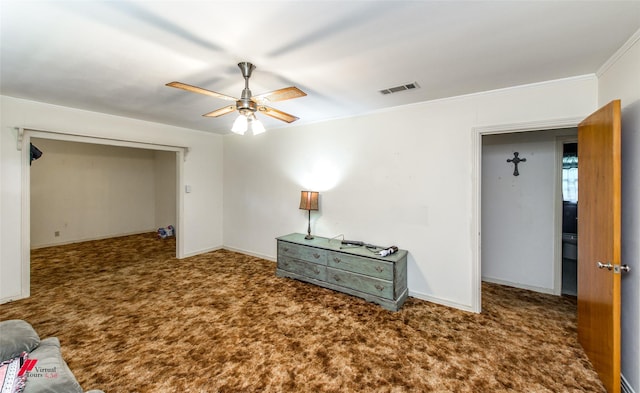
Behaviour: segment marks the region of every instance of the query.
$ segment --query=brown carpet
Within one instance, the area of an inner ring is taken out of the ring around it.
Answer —
[[[84,389],[99,388],[108,393],[127,392],[601,392],[605,391],[576,339],[575,300],[495,285],[483,284],[483,314],[473,314],[409,298],[400,312],[394,313],[357,298],[289,279],[275,277],[275,263],[228,251],[217,251],[176,261],[174,240],[158,240],[153,233],[35,250],[32,254],[32,298],[0,305],[0,319],[27,319],[43,337],[58,336],[62,344],[63,354]]]

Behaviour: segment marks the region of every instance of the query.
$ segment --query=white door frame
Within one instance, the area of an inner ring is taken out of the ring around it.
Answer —
[[[26,129],[18,129],[18,146],[21,150],[22,158],[21,169],[22,173],[21,218],[21,266],[22,272],[21,297],[26,298],[30,296],[30,204],[31,200],[30,189],[30,148],[31,138],[49,139],[72,142],[78,142],[113,146],[137,148],[160,151],[176,152],[176,243],[176,256],[179,260],[184,257],[184,250],[182,233],[184,212],[184,205],[182,189],[184,189],[183,171],[186,154],[189,149],[184,146],[174,146],[125,140],[86,136],[49,131]]]
[[[472,151],[474,156],[472,162],[472,231],[473,235],[472,240],[472,310],[478,313],[482,312],[481,287],[482,280],[481,267],[481,227],[482,157],[482,136],[491,135],[568,128],[575,128],[584,118],[570,118],[554,119],[543,121],[486,126],[480,126],[472,128]],[[557,200],[555,216],[559,216],[562,208],[561,203]],[[560,236],[555,236],[560,244]],[[559,254],[559,250],[556,254],[556,260]],[[562,220],[556,220],[556,224]],[[561,227],[555,229],[561,231]]]

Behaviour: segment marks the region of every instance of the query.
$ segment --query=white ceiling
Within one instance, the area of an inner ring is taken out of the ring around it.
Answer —
[[[252,91],[257,94],[293,85],[308,93],[306,97],[275,103],[271,106],[300,117],[299,124],[356,115],[395,106],[523,84],[594,73],[640,26],[640,1],[216,1],[58,1],[0,0],[1,28],[0,94],[223,134],[227,134],[235,117],[234,113],[218,118],[205,118],[200,115],[226,105],[227,101],[164,86],[174,80],[239,97],[244,84],[237,62],[252,61],[257,67],[249,83]],[[384,96],[378,90],[416,81],[422,88]],[[287,125],[274,119],[261,117],[268,129]]]

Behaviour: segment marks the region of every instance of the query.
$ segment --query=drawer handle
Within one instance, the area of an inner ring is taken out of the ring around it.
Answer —
[[[341,281],[340,277],[336,275],[333,276],[333,277],[336,282],[337,282]]]
[[[334,262],[339,263],[341,262],[341,259],[337,257],[335,257],[333,258]]]
[[[287,247],[283,247],[283,251],[286,252],[290,251],[289,250],[289,248]]]
[[[320,258],[321,255],[317,253],[313,253],[312,255],[317,259]]]
[[[384,268],[381,266],[376,266],[375,269],[376,270],[380,273],[384,271]]]
[[[319,274],[320,272],[321,271],[317,268],[315,267],[312,269],[315,274]]]
[[[289,266],[289,262],[285,262],[287,261],[283,262],[284,267],[285,266]]]
[[[375,288],[380,291],[384,290],[385,287],[379,284],[377,284],[376,283]]]

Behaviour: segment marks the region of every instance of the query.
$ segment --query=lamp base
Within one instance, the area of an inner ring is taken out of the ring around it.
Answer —
[[[306,240],[310,240],[315,238],[311,235],[310,218],[310,214],[311,210],[308,210],[308,215],[309,219],[308,224],[308,233],[305,237]]]

